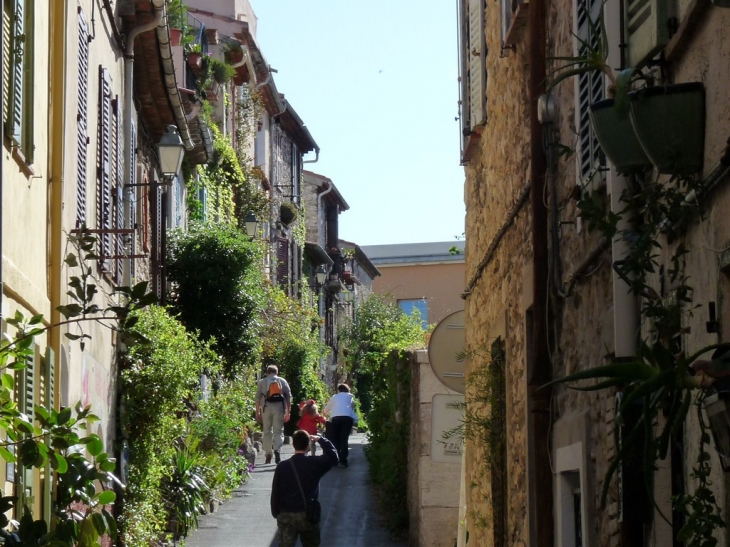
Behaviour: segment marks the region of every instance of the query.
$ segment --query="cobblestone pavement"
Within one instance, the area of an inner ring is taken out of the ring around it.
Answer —
[[[380,526],[370,486],[366,459],[363,453],[363,447],[367,442],[364,433],[350,436],[349,468],[334,468],[322,479],[320,487],[320,499],[322,506],[322,547],[405,547],[405,544],[392,541],[387,531]],[[215,512],[200,518],[199,527],[185,542],[185,547],[279,547],[275,537],[276,523],[270,513],[269,498],[275,464],[264,465],[264,455],[257,457],[255,470],[247,482],[234,492],[233,497],[217,508]],[[288,459],[293,453],[293,449],[289,444],[282,447],[282,460]]]

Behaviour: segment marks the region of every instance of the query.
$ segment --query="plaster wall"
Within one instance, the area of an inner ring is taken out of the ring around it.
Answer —
[[[410,520],[410,544],[422,547],[453,547],[457,536],[459,512],[459,498],[461,463],[434,462],[431,457],[431,449],[432,401],[435,394],[455,394],[436,378],[431,368],[426,349],[415,352],[411,359],[412,372],[411,377],[411,421],[409,461],[408,493]]]
[[[428,303],[428,312],[427,323],[432,324],[437,323],[450,313],[464,309],[464,301],[460,298],[465,282],[465,265],[463,261],[454,263],[434,264],[425,263],[399,266],[390,266],[386,264],[378,264],[377,268],[382,274],[373,280],[373,291],[377,294],[388,295],[398,300],[426,298]]]

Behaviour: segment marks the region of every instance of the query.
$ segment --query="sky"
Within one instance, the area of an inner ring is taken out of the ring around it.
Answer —
[[[451,241],[464,234],[463,168],[459,164],[458,83],[456,4],[455,0],[371,0],[363,3],[352,0],[250,0],[258,19],[257,40],[268,63],[278,72],[274,74],[276,86],[302,119],[320,148],[319,162],[304,165],[306,169],[331,178],[350,207],[339,216],[339,237],[362,245]]]

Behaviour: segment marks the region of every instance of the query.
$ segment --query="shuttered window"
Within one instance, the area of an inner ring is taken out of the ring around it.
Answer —
[[[89,35],[87,22],[83,12],[79,8],[78,17],[78,69],[77,92],[77,190],[76,203],[77,207],[76,220],[76,227],[78,228],[87,223],[87,187],[88,165],[88,127],[89,63]]]
[[[590,122],[589,113],[590,105],[605,98],[605,83],[603,73],[594,71],[578,75],[577,82],[576,126],[578,134],[578,157],[580,179],[584,185],[600,180],[605,162],[604,156]],[[575,46],[577,56],[585,53],[580,49],[585,47],[578,39],[589,42],[592,47],[597,47],[600,42],[601,37],[591,32],[591,22],[600,20],[603,2],[599,0],[577,0],[574,6],[576,19],[576,33]]]
[[[48,347],[42,363],[43,399],[44,406],[48,409],[55,409],[55,354],[52,348]],[[46,522],[50,522],[52,513],[53,477],[53,469],[48,461],[43,469],[43,489],[43,517]]]
[[[277,238],[277,281],[278,285],[288,291],[289,277],[289,241],[285,238]]]
[[[121,102],[119,96],[116,96],[113,102],[115,118],[115,149],[114,156],[115,160],[113,200],[114,212],[114,220],[113,224],[116,229],[120,229],[124,228],[124,206],[123,202],[124,180],[124,165],[123,134],[122,123],[123,125]],[[114,253],[117,257],[114,262],[115,268],[115,279],[117,283],[121,283],[123,276],[123,260],[121,257],[126,255],[124,243],[126,236],[121,233],[117,233],[113,238],[114,244]]]
[[[34,409],[36,402],[36,387],[38,364],[38,346],[34,343],[31,345],[32,353],[26,360],[26,368],[19,370],[19,377],[16,383],[18,405],[18,409],[28,417],[32,423],[35,419]],[[26,504],[31,504],[34,493],[33,488],[34,468],[26,468],[20,465],[20,472],[16,472],[16,481],[20,484],[16,491],[19,497],[18,504],[21,507]]]
[[[487,50],[485,36],[485,0],[462,0],[459,5],[460,43],[459,53],[461,94],[459,104],[462,138],[462,161],[467,162],[469,154],[466,150],[470,136],[477,132],[476,129],[486,123],[486,85],[487,81],[486,64],[486,56]]]
[[[33,12],[34,5],[32,0],[6,0],[3,4],[3,50],[7,49],[7,61],[3,52],[3,74],[7,81],[7,87],[4,86],[6,108],[4,122],[6,136],[22,153],[27,164],[31,164],[33,160],[34,145],[33,140],[33,57],[34,53]]]
[[[97,222],[99,230],[105,230],[100,235],[100,259],[103,270],[110,271],[109,257],[112,253],[112,240],[109,231],[112,226],[112,206],[111,191],[112,163],[112,101],[111,92],[112,86],[111,77],[108,70],[100,66],[99,75],[99,124],[98,147],[97,198]]]
[[[668,43],[669,37],[669,3],[664,0],[623,0],[625,12],[624,16],[627,45],[627,62],[629,67],[639,68],[653,57]]]

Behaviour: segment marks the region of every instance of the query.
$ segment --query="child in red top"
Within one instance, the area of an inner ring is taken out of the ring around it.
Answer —
[[[322,424],[326,423],[325,417],[319,414],[317,405],[315,400],[311,400],[307,401],[302,401],[299,405],[301,417],[297,424],[298,428],[308,432],[311,435],[318,435],[318,424],[322,423]],[[316,443],[312,442],[310,448],[312,456],[316,455]]]

